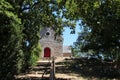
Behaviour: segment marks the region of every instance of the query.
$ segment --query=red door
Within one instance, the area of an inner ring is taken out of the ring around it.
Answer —
[[[49,49],[48,47],[44,49],[44,57],[50,57],[51,53],[50,47]]]

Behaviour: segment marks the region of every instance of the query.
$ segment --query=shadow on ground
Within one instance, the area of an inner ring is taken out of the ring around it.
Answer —
[[[50,70],[51,66],[50,62],[39,62],[41,63],[37,62],[39,63],[35,66],[31,68],[24,73],[19,74],[21,75],[16,76],[15,80],[50,80],[50,76],[49,78],[50,74]],[[63,77],[59,78],[56,77],[55,80],[72,80],[68,78],[61,78]],[[47,78],[46,76],[47,74]],[[43,76],[43,74],[44,74],[44,75]]]
[[[62,74],[64,75],[59,77],[57,76],[55,80],[71,80],[73,79],[69,78],[69,75],[67,79],[66,76],[63,76],[67,74],[70,75],[72,74],[73,75],[76,77],[82,77],[86,79],[84,80],[112,80],[112,79],[116,80],[120,80],[120,67],[115,64],[117,63],[111,62],[104,62],[98,59],[94,59],[80,58],[74,58],[70,59],[66,59],[60,62],[56,62],[56,68],[55,70],[56,74]],[[38,63],[38,65],[33,68],[30,69],[28,73],[31,74],[32,74],[36,76],[26,77],[17,78],[16,80],[50,80],[49,76],[45,77],[47,76],[42,77],[43,72],[45,75],[49,75],[50,73],[50,64],[48,63]],[[37,71],[37,75],[40,75],[38,76],[35,75],[36,73]],[[27,75],[26,72],[25,75]],[[76,74],[78,75],[75,75]]]
[[[15,79],[18,80],[50,80],[50,78],[49,77],[45,77],[41,79],[41,78],[32,77],[30,78],[25,78]],[[57,80],[70,80],[72,79],[68,79],[58,78],[54,79]]]
[[[96,80],[101,79],[99,80],[104,79],[104,80],[109,79],[115,79],[120,80],[120,69],[115,62],[104,62],[98,59],[94,59],[80,58],[77,58],[73,59],[67,59],[63,62],[55,63],[58,65],[63,65],[61,66],[57,66],[56,69],[56,73],[67,73],[80,74],[78,75],[86,78],[91,78],[95,77],[93,78],[99,78]]]

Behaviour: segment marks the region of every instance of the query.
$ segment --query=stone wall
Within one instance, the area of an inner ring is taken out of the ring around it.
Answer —
[[[65,53],[64,52],[63,57],[72,57],[72,54],[70,53]]]

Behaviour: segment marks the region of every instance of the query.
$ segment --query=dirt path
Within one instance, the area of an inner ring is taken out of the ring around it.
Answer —
[[[38,60],[38,65],[31,68],[31,70],[25,73],[21,74],[17,76],[17,80],[30,80],[28,79],[33,80],[48,80],[44,78],[48,78],[50,75],[50,64],[51,60],[40,60],[39,62]],[[56,69],[55,73],[56,71],[55,75],[56,79],[61,80],[88,80],[84,78],[77,74],[74,74],[70,72],[69,71],[65,65],[64,63],[65,59],[63,58],[58,58],[55,60],[56,66],[55,64],[56,68]]]
[[[120,69],[113,68],[115,67],[113,66],[108,65],[110,64],[105,64],[104,62],[104,64],[99,61],[93,60],[81,59],[83,58],[78,59],[74,58],[76,59],[72,59],[66,58],[68,59],[62,58],[59,58],[55,59],[55,74],[56,80],[120,80],[119,73]],[[17,80],[49,80],[50,74],[50,69],[51,63],[50,65],[51,60],[40,60],[37,65],[33,67],[27,72],[23,74],[21,74],[17,76]]]

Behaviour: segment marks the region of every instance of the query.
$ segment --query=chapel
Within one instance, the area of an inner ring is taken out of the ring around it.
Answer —
[[[57,57],[63,57],[63,39],[62,35],[58,36],[57,35],[55,39],[55,32],[50,28],[46,27],[42,29],[40,33],[40,42],[42,50],[41,55],[42,58],[46,58]]]

